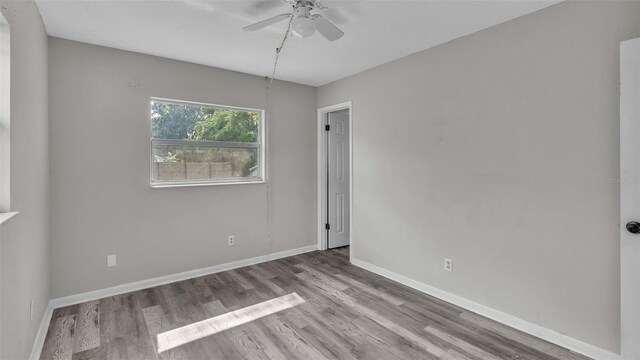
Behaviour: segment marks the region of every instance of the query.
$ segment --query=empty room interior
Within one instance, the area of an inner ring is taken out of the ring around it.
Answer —
[[[86,360],[103,359],[221,359],[274,360],[305,359],[640,360],[640,0],[0,0],[0,359]]]

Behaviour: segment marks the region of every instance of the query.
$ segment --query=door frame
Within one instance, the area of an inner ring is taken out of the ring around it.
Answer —
[[[349,101],[319,108],[317,112],[317,195],[316,199],[317,205],[317,237],[319,250],[326,250],[328,247],[325,225],[327,221],[326,216],[327,210],[325,201],[327,197],[327,174],[325,165],[327,160],[326,156],[327,148],[326,144],[327,136],[325,129],[325,125],[328,113],[348,109],[349,111],[348,125],[350,130],[348,139],[349,143],[348,149],[349,169],[349,216],[350,220],[349,239],[349,245],[353,245],[353,142],[353,112],[352,101]]]
[[[637,101],[640,94],[640,85],[625,81],[624,76],[628,78],[639,76],[637,60],[632,58],[639,56],[640,38],[620,42],[620,70],[621,74],[620,103],[620,233],[620,254],[621,356],[624,359],[640,358],[640,345],[637,340],[640,336],[640,310],[637,305],[640,300],[640,247],[640,235],[629,234],[625,228],[628,221],[640,221],[640,205],[638,201],[639,194],[638,182],[640,178],[640,160],[637,155],[640,151],[640,144],[637,139],[640,132],[640,106]]]

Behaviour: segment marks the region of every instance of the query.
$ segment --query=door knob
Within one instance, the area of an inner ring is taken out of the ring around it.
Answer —
[[[640,232],[640,223],[635,221],[631,221],[626,224],[626,229],[631,233],[635,234],[639,234]]]

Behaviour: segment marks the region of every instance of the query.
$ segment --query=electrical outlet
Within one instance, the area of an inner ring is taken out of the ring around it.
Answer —
[[[451,259],[445,258],[444,263],[444,269],[447,271],[452,272],[453,270],[453,263]]]
[[[34,320],[34,301],[32,300],[30,300],[30,320]]]
[[[115,267],[117,264],[117,258],[115,254],[113,255],[108,255],[107,258],[107,267]]]
[[[228,244],[229,246],[233,246],[235,242],[235,238],[234,235],[229,235],[228,238]]]

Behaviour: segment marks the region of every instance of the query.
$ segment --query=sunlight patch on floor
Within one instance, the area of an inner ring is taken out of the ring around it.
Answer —
[[[296,306],[306,302],[296,293],[292,293],[280,297],[217,316],[181,327],[161,333],[157,335],[158,353],[160,353],[174,348],[232,328]]]

